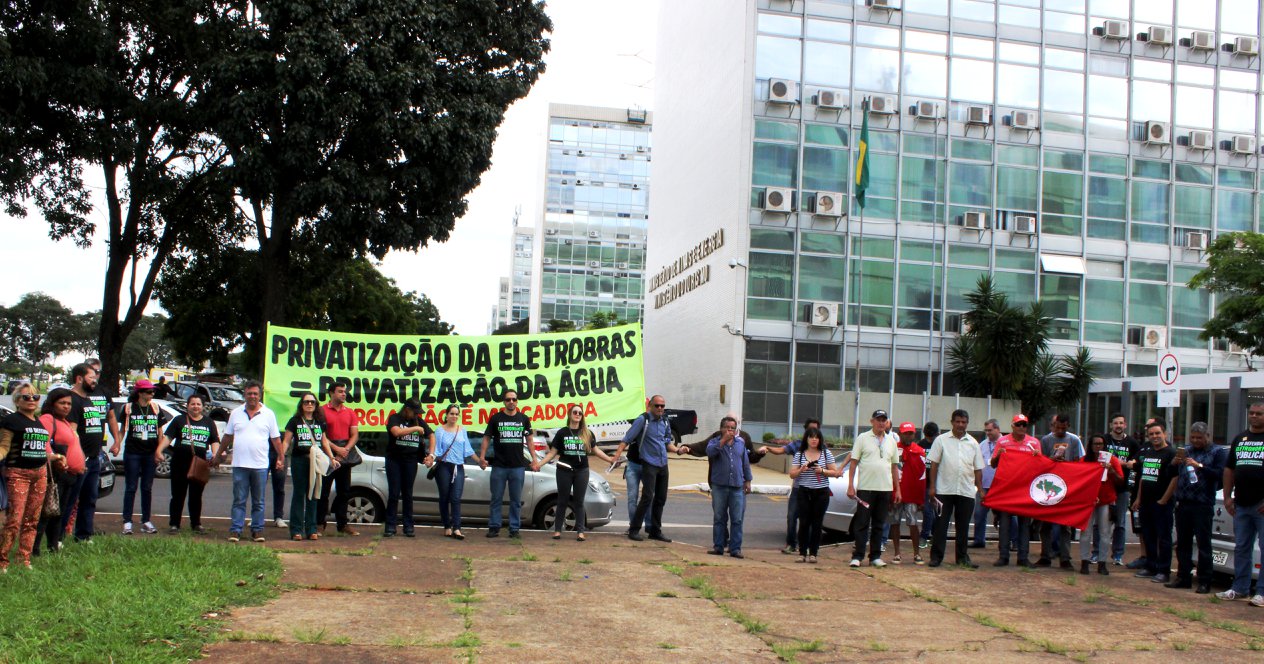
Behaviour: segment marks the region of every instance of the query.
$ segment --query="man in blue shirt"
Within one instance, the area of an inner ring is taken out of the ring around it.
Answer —
[[[752,476],[746,441],[737,435],[737,424],[735,418],[727,416],[721,420],[720,434],[708,440],[706,451],[710,461],[709,480],[713,510],[713,547],[708,553],[715,555],[723,555],[727,543],[729,555],[735,558],[744,558],[741,549],[745,494],[750,491]]]
[[[1177,451],[1172,464],[1180,466],[1174,497],[1176,502],[1175,515],[1177,574],[1165,587],[1187,589],[1193,587],[1194,564],[1191,545],[1196,541],[1198,554],[1197,566],[1198,594],[1210,593],[1210,583],[1213,570],[1211,540],[1216,494],[1220,488],[1228,449],[1211,443],[1206,422],[1196,422],[1190,428],[1188,448]]]
[[[630,540],[640,541],[644,539],[639,532],[647,514],[651,517],[646,529],[649,539],[670,542],[662,533],[662,512],[667,498],[668,476],[668,453],[676,451],[669,422],[665,414],[665,397],[655,394],[650,400],[650,404],[646,414],[636,419],[619,445],[614,455],[616,462],[629,445],[629,460],[639,457],[641,468],[639,499],[627,535]]]

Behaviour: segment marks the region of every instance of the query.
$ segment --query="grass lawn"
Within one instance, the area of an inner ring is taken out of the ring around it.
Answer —
[[[198,658],[203,646],[217,638],[218,619],[206,615],[240,605],[259,604],[276,595],[282,567],[275,553],[263,547],[242,544],[234,546],[187,536],[98,536],[91,546],[69,543],[63,552],[35,559],[31,571],[14,562],[7,575],[0,575],[0,662],[170,662]]]

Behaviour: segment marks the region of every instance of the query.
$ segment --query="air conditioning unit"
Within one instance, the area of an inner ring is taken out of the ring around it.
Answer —
[[[1039,117],[1037,112],[1020,110],[1014,112],[1011,117],[1011,126],[1016,129],[1033,130],[1037,129],[1039,124]]]
[[[841,110],[847,107],[847,98],[845,93],[839,90],[822,88],[818,90],[815,100],[817,107],[821,108]]]
[[[1254,56],[1258,55],[1259,49],[1258,39],[1255,37],[1241,36],[1235,38],[1232,47],[1232,52],[1237,55]]]
[[[1214,32],[1208,31],[1193,31],[1190,38],[1190,48],[1194,50],[1216,50],[1215,36]]]
[[[1212,132],[1204,130],[1194,130],[1190,132],[1188,137],[1189,149],[1194,150],[1208,150],[1213,149],[1214,145],[1213,136]]]
[[[1236,154],[1254,154],[1256,151],[1256,137],[1247,135],[1236,135],[1232,137],[1231,151]]]
[[[870,101],[869,109],[870,113],[891,115],[897,113],[897,108],[895,98],[891,96],[873,96]]]
[[[982,211],[968,211],[963,216],[963,227],[975,230],[985,230],[988,228],[987,219],[987,213]]]
[[[966,124],[975,125],[990,125],[992,121],[992,115],[991,108],[987,106],[977,105],[971,105],[966,108],[965,119]]]
[[[1171,140],[1170,133],[1170,126],[1167,122],[1151,121],[1145,122],[1145,133],[1144,142],[1153,145],[1169,145]]]
[[[764,211],[793,213],[793,190],[788,188],[778,188],[770,187],[765,189],[763,197],[763,207]]]
[[[622,262],[616,264],[617,269],[628,269],[629,265],[627,262]]]
[[[1032,235],[1036,234],[1037,228],[1037,222],[1036,217],[1028,215],[1019,215],[1014,217],[1014,223],[1012,231],[1016,234]]]
[[[768,100],[771,103],[786,104],[795,104],[798,100],[798,83],[790,80],[773,78],[769,80],[769,85]]]
[[[941,116],[940,104],[930,101],[919,101],[913,108],[915,116],[920,119],[937,119]]]
[[[600,261],[589,261],[588,266],[591,268],[599,268],[601,265]]]
[[[1197,231],[1186,232],[1184,246],[1186,249],[1202,251],[1206,250],[1208,242],[1208,233]]]
[[[637,146],[636,148],[636,152],[641,153],[645,153],[646,151],[646,147],[644,146]]]
[[[1147,35],[1147,41],[1152,44],[1164,46],[1171,46],[1173,42],[1173,32],[1171,27],[1151,26]]]
[[[593,230],[595,231],[589,231],[588,233],[588,237],[593,238],[598,238],[600,237],[600,233],[601,232]]]
[[[1146,326],[1142,328],[1141,343],[1138,345],[1148,349],[1163,349],[1167,347],[1166,340],[1166,328],[1157,326]]]
[[[549,229],[545,229],[545,234],[548,235],[557,235],[558,233],[558,229],[550,228]]]
[[[1104,22],[1102,29],[1102,36],[1107,39],[1118,40],[1126,40],[1130,38],[1128,22],[1119,20],[1108,20]]]
[[[866,0],[866,5],[872,9],[890,11],[896,11],[900,10],[900,4],[899,0]]]
[[[832,302],[812,302],[809,319],[809,324],[814,327],[837,327],[839,304]]]
[[[542,261],[544,265],[550,265],[554,264],[554,260],[555,259],[546,257],[542,259]]]
[[[844,213],[844,194],[837,192],[817,192],[814,198],[813,213],[818,216],[841,217]]]

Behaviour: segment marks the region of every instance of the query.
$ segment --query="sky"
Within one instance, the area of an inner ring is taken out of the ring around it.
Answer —
[[[495,303],[500,276],[508,276],[512,222],[515,207],[522,207],[521,225],[537,226],[542,213],[543,175],[549,103],[563,103],[653,110],[653,66],[658,0],[550,0],[546,10],[554,24],[545,71],[530,92],[507,111],[494,148],[491,168],[483,174],[480,185],[469,195],[467,215],[458,220],[448,241],[413,252],[393,252],[384,259],[380,268],[404,290],[424,293],[436,304],[443,319],[455,325],[459,334],[484,334]],[[0,215],[0,263],[10,275],[27,275],[24,279],[0,280],[0,305],[12,305],[29,291],[43,291],[78,313],[101,308],[106,251],[102,233],[98,232],[91,249],[79,249],[68,241],[50,241],[47,225],[34,211],[25,220]],[[93,214],[100,230],[105,224],[100,211]],[[149,312],[162,312],[156,303],[151,304]]]

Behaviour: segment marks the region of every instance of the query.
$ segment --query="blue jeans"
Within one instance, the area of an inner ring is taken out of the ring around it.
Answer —
[[[438,486],[439,498],[439,512],[444,529],[460,530],[461,526],[461,502],[464,485],[464,465],[445,462],[439,462],[435,478]]]
[[[286,473],[284,468],[280,471],[275,471],[275,465],[277,461],[277,449],[273,446],[269,444],[269,463],[268,472],[271,478],[271,482],[273,491],[273,502],[274,506],[273,515],[274,519],[284,519],[285,491],[285,479]]]
[[[258,533],[263,530],[265,523],[265,487],[269,470],[265,468],[254,469],[250,468],[234,467],[232,472],[233,486],[233,498],[230,531],[239,536],[243,531],[245,523],[247,494],[251,501],[251,533]]]
[[[790,491],[787,508],[787,522],[786,545],[792,549],[798,549],[798,540],[797,535],[798,531],[799,509],[798,501],[799,493],[799,489],[797,485],[793,485]]]
[[[981,547],[985,545],[985,540],[987,517],[990,509],[983,505],[983,500],[987,493],[988,489],[984,488],[982,494],[978,496],[973,516],[973,543]]]
[[[521,529],[521,498],[525,475],[525,468],[520,467],[516,468],[493,467],[491,471],[489,528],[497,531],[502,525],[502,512],[503,496],[506,484],[508,484],[510,500],[509,513],[509,528],[512,533]]]
[[[730,553],[740,552],[742,547],[743,521],[745,502],[745,494],[742,486],[710,485],[713,511],[713,545],[715,549],[724,550],[726,545]]]
[[[65,533],[71,517],[75,512],[74,506],[80,504],[86,481],[90,481],[95,485],[95,489],[99,490],[99,480],[100,468],[99,455],[91,459],[86,459],[86,469],[84,473],[76,477],[76,481],[71,488],[68,496],[63,496],[63,500],[69,507],[63,511],[60,521],[60,532]],[[77,522],[84,519],[81,506]],[[92,503],[95,509],[95,495]]]
[[[925,543],[931,540],[932,533],[936,519],[933,502],[927,499],[923,505],[923,516],[922,529],[920,535],[923,542]]]
[[[633,521],[639,497],[641,478],[643,467],[641,464],[627,460],[625,463],[625,471],[624,475],[626,487],[628,506],[628,514],[629,524]],[[648,530],[650,526],[650,516],[648,513],[643,521],[644,527]]]
[[[1264,514],[1259,514],[1259,509],[1264,506],[1264,501],[1248,507],[1237,506],[1233,519],[1235,540],[1234,557],[1234,576],[1232,590],[1240,596],[1248,594],[1251,585],[1254,566],[1254,552],[1258,544],[1262,559],[1264,556]]]
[[[152,453],[129,454],[124,452],[125,484],[122,512],[122,519],[124,523],[131,523],[133,518],[133,510],[138,484],[141,494],[141,500],[142,522],[151,522],[152,486],[156,470],[156,463]]]

